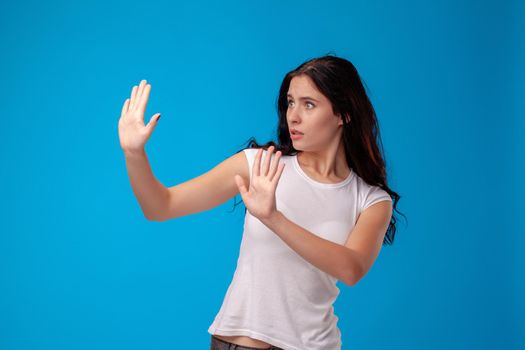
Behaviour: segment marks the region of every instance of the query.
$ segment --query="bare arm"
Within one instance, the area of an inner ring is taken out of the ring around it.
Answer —
[[[361,214],[346,243],[342,245],[323,238],[307,230],[289,219],[281,211],[277,211],[270,217],[261,221],[274,232],[291,248],[313,265],[350,286],[354,286],[368,272],[378,255],[382,245],[383,239],[389,224],[392,210],[392,205],[390,201],[383,201],[373,205],[365,210]]]
[[[231,156],[207,172],[195,178],[167,189],[154,177],[144,149],[146,143],[157,124],[160,114],[155,114],[147,125],[144,124],[144,114],[151,88],[143,79],[139,85],[132,88],[131,97],[125,100],[122,110],[118,128],[121,147],[124,152],[127,169],[133,191],[139,202],[145,217],[151,220],[162,221],[207,210],[222,203],[239,193],[235,180],[235,175],[241,176],[248,185],[249,183],[249,172],[247,159],[242,151]]]
[[[124,152],[128,174],[133,191],[139,203],[146,218],[150,220],[160,221],[163,212],[165,212],[168,202],[169,193],[167,188],[156,179],[152,171],[146,154],[143,150],[139,152]]]
[[[144,115],[149,96],[151,85],[147,84],[146,80],[141,80],[140,84],[132,88],[130,98],[126,99],[123,105],[118,125],[118,130],[121,147],[124,152],[128,174],[130,179],[133,191],[139,202],[145,217],[151,220],[155,220],[166,205],[167,199],[167,190],[161,183],[157,181],[152,172],[144,149],[147,141],[151,135],[157,124],[160,114],[158,113],[153,116],[148,124],[144,124]]]
[[[168,202],[162,220],[167,220],[208,210],[221,204],[240,193],[235,182],[235,175],[240,175],[248,186],[250,184],[248,162],[244,153],[241,151],[231,156],[217,165],[207,172],[190,180],[169,188],[169,193]]]
[[[155,221],[163,221],[204,211],[217,206],[232,198],[239,193],[234,177],[238,173],[249,187],[249,176],[248,163],[244,152],[239,152],[231,156],[207,172],[187,181],[172,187],[167,188],[158,181],[153,174],[145,152],[124,152],[128,173],[133,190],[147,219]]]

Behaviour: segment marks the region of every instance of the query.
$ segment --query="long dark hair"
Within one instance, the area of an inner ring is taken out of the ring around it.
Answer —
[[[247,145],[236,153],[248,148],[261,148],[266,149],[273,145],[276,152],[280,150],[283,155],[296,155],[297,151],[293,146],[288,129],[287,116],[288,102],[287,95],[289,86],[292,78],[301,75],[306,75],[313,81],[319,91],[331,101],[333,114],[341,114],[343,121],[343,131],[342,135],[347,163],[349,167],[369,185],[377,186],[389,193],[393,200],[393,209],[399,213],[397,206],[400,196],[389,187],[387,182],[386,163],[383,157],[384,152],[380,134],[379,125],[374,108],[368,97],[359,74],[351,62],[334,54],[330,54],[306,61],[295,69],[286,74],[281,84],[277,101],[278,115],[279,119],[277,129],[278,144],[270,140],[264,144],[258,144],[254,137],[249,138]],[[393,245],[396,229],[396,218],[393,214],[382,245]]]

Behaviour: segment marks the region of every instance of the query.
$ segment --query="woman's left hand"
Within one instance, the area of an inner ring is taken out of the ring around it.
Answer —
[[[267,219],[277,212],[275,194],[276,188],[285,164],[279,162],[282,152],[277,151],[271,165],[270,160],[275,147],[271,145],[268,149],[261,169],[260,162],[263,152],[262,147],[256,154],[252,170],[252,177],[250,183],[249,190],[247,190],[244,181],[240,175],[235,175],[235,180],[244,203],[248,211],[254,216],[261,220]]]

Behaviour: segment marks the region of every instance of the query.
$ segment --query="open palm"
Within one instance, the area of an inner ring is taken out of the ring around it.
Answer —
[[[249,190],[247,190],[244,181],[241,176],[235,174],[235,180],[244,203],[248,211],[254,216],[260,219],[265,219],[270,217],[276,210],[276,201],[275,194],[276,188],[285,164],[279,162],[282,152],[278,150],[270,166],[270,160],[275,147],[270,145],[261,168],[261,160],[263,152],[262,147],[256,154],[252,170],[252,178],[250,182]]]
[[[146,126],[144,122],[144,116],[151,88],[151,86],[144,78],[138,86],[133,86],[130,98],[126,99],[122,108],[121,115],[118,124],[118,130],[121,147],[124,151],[131,152],[135,152],[143,150],[147,141],[155,128],[160,117],[160,113],[154,114]]]

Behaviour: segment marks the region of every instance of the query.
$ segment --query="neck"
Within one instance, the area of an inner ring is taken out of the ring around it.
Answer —
[[[329,148],[319,151],[299,151],[297,157],[299,164],[310,172],[327,179],[345,179],[349,174],[351,170],[347,165],[344,148],[340,142],[337,148]]]

